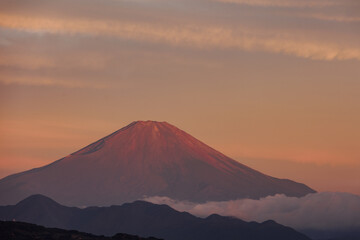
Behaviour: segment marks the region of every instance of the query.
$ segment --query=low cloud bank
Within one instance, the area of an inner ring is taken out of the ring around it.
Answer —
[[[308,195],[300,198],[290,197],[280,194],[273,196],[269,196],[258,200],[248,199],[243,199],[217,202],[195,203],[183,201],[178,201],[165,197],[150,197],[143,200],[158,204],[166,204],[179,211],[185,211],[197,216],[206,217],[214,213],[225,216],[233,216],[248,221],[256,221],[261,222],[271,219],[277,221],[278,223],[292,227],[298,230],[308,229],[321,230],[332,230],[339,231],[360,229],[360,196],[347,193],[329,192],[322,192]]]

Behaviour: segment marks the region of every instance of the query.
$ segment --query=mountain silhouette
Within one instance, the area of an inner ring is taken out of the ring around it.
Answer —
[[[284,179],[280,179],[268,176],[246,166],[226,156],[203,143],[185,132],[166,122],[144,121],[136,121],[106,137],[105,137],[72,154],[45,166],[9,176],[0,180],[0,204],[13,204],[33,194],[43,194],[55,199],[64,205],[78,206],[103,205],[119,204],[140,199],[146,196],[166,196],[173,199],[197,202],[230,200],[241,198],[251,198],[256,199],[270,195],[281,194],[299,197],[315,191],[305,185]]]
[[[288,240],[310,240],[306,236],[288,227],[286,227],[270,220],[262,223],[252,222],[247,222],[231,217],[225,217],[214,214],[206,218],[199,218],[185,212],[179,212],[166,205],[158,205],[142,201],[136,201],[132,203],[126,203],[120,206],[100,207],[88,207],[83,209],[72,207],[66,207],[56,203],[45,196],[37,195],[28,198],[15,205],[5,206],[0,207],[0,220],[11,220],[22,221],[52,227],[68,229],[100,235],[111,236],[119,232],[143,237],[147,237],[151,236],[168,240],[236,240],[240,239],[247,240],[261,240],[265,239]]]
[[[28,240],[32,239],[51,240],[111,240],[162,240],[153,237],[147,238],[141,238],[137,236],[119,233],[111,237],[99,236],[94,235],[87,233],[80,232],[73,230],[66,230],[55,228],[46,228],[42,226],[37,225],[23,222],[9,221],[0,221],[0,239],[9,240]]]

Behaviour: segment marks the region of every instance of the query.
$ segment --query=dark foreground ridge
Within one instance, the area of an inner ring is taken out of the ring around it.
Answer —
[[[271,177],[246,166],[226,156],[193,137],[185,132],[166,122],[144,121],[137,121],[91,144],[84,148],[57,161],[43,167],[8,176],[0,180],[0,205],[14,204],[31,195],[40,193],[50,197],[68,206],[106,206],[128,202],[132,202],[145,196],[165,196],[178,200],[184,200],[193,202],[224,201],[242,198],[250,198],[255,199],[277,194],[300,197],[315,191],[303,184],[288,180]]]
[[[120,206],[79,208],[63,206],[44,196],[40,195],[34,195],[18,203],[17,205],[5,206],[0,207],[0,220],[13,220],[37,224],[49,227],[53,227],[65,229],[74,229],[83,232],[87,232],[92,234],[110,236],[120,232],[143,237],[147,237],[151,236],[168,240],[236,240],[240,239],[245,240],[309,240],[308,237],[290,228],[279,224],[273,221],[267,221],[262,223],[252,222],[246,222],[239,219],[217,215],[212,215],[206,218],[199,218],[185,212],[179,212],[166,205],[158,205],[142,201],[136,201],[132,203],[127,203]]]
[[[87,233],[80,232],[73,230],[66,230],[55,228],[46,228],[42,226],[37,225],[23,222],[5,221],[0,221],[0,239],[5,240],[161,240],[153,237],[147,238],[142,238],[137,236],[119,233],[111,237],[99,236]]]

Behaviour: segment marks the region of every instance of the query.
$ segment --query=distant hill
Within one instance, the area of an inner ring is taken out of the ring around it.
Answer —
[[[151,236],[171,240],[262,240],[266,239],[271,240],[310,240],[306,236],[288,227],[283,226],[273,221],[267,221],[262,223],[250,222],[246,222],[236,218],[219,216],[214,214],[206,218],[199,218],[185,212],[179,212],[166,205],[158,205],[142,201],[138,201],[131,203],[127,203],[120,206],[102,207],[90,207],[83,209],[72,207],[66,207],[59,204],[51,199],[41,195],[34,195],[14,205],[0,207],[0,219],[21,221],[43,225],[47,227],[54,227],[66,229],[73,229],[98,235],[102,235],[111,236],[119,232],[146,237]]]
[[[186,200],[194,202],[221,201],[243,198],[251,198],[256,199],[270,195],[281,194],[299,197],[315,191],[303,184],[285,179],[280,179],[268,176],[246,166],[226,156],[172,125],[165,122],[145,121],[137,121],[105,137],[76,152],[46,166],[9,176],[0,180],[0,205],[13,204],[33,194],[42,194],[50,197],[68,206],[106,206],[130,202],[141,199],[145,196],[165,196],[179,200]]]
[[[125,234],[120,233],[113,236],[112,237],[98,236],[92,234],[84,233],[73,230],[66,230],[55,228],[45,228],[45,227],[33,224],[21,222],[7,221],[0,221],[0,239],[5,240],[62,240],[161,240],[156,238],[143,238],[136,236]]]

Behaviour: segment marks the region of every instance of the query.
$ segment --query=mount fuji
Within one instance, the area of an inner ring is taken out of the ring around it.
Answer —
[[[137,121],[91,144],[80,150],[50,164],[42,167],[11,175],[0,180],[0,205],[13,204],[33,194],[42,194],[52,198],[63,204],[73,206],[86,206],[95,205],[100,206],[125,203],[151,196],[165,196],[178,200],[183,200],[195,202],[216,201],[222,201],[243,198],[249,198],[256,199],[270,195],[281,194],[298,197],[315,192],[306,185],[285,179],[280,179],[269,176],[246,166],[228,157],[203,143],[185,132],[166,122],[144,121]]]

